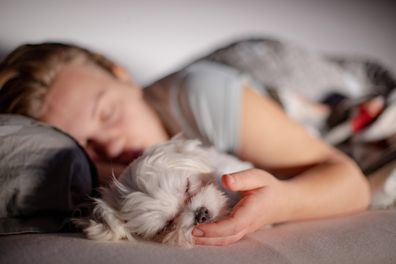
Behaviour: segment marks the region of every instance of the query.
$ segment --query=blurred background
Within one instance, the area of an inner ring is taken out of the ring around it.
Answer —
[[[110,1],[96,0],[71,0],[67,1],[47,0],[0,0],[0,56],[3,56],[20,44],[47,41],[65,41],[72,42],[88,47],[105,54],[125,67],[141,85],[147,84],[175,70],[189,61],[231,41],[247,37],[258,36],[272,37],[293,42],[318,52],[340,55],[360,55],[377,59],[396,72],[396,1],[382,0],[373,1],[359,0],[222,0],[114,0]]]

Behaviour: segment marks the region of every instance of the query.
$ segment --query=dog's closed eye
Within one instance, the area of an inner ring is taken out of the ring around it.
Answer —
[[[188,178],[187,180],[185,192],[185,194],[184,203],[186,204],[190,203],[191,199],[193,195],[193,194],[190,193],[191,183],[190,185],[190,181]]]
[[[189,178],[187,178],[187,182],[186,186],[185,193],[188,194],[190,189],[190,182]]]

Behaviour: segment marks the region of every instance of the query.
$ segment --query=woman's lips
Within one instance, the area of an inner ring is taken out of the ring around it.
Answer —
[[[112,161],[118,163],[122,164],[127,165],[137,158],[143,154],[143,150],[135,150],[131,151],[126,151],[122,153],[116,157],[112,159]]]
[[[105,163],[114,163],[127,166],[130,163],[137,158],[143,154],[143,150],[136,150],[124,151],[122,152],[118,155],[114,157],[109,157],[98,149],[95,149],[95,151],[89,152],[90,157],[95,161]]]

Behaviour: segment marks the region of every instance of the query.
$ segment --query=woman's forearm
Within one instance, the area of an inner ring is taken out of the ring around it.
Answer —
[[[348,158],[341,154],[336,155],[324,162],[319,164],[288,180],[284,181],[287,192],[286,203],[290,203],[286,207],[290,209],[286,215],[286,221],[291,220],[297,220],[317,218],[342,214],[349,213],[366,209],[370,200],[370,192],[368,183],[360,170],[355,163]]]

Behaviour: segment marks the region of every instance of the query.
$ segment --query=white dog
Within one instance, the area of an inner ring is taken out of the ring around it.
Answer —
[[[196,140],[185,140],[177,137],[166,143],[154,146],[146,150],[141,156],[131,163],[118,179],[114,179],[109,188],[103,188],[102,199],[95,199],[95,207],[90,218],[84,220],[80,219],[74,222],[83,227],[84,232],[89,239],[109,241],[126,240],[133,241],[137,238],[152,240],[168,244],[189,247],[193,246],[192,230],[196,224],[212,222],[225,216],[236,199],[228,198],[218,181],[220,175],[250,168],[251,164],[242,162],[231,156],[217,152],[212,148],[205,148]]]

